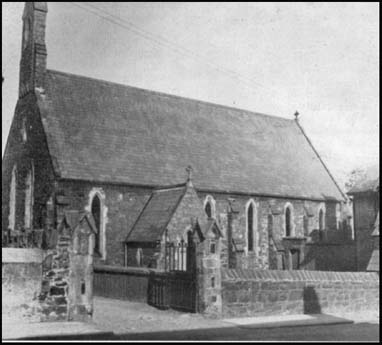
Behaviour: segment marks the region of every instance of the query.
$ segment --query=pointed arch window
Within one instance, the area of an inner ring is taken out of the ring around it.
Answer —
[[[341,205],[342,204],[338,203],[337,202],[335,210],[336,220],[336,229],[339,230],[340,230],[341,224]]]
[[[136,257],[137,262],[137,266],[141,267],[143,264],[143,253],[142,248],[138,248],[137,250]]]
[[[91,205],[91,212],[93,216],[95,223],[97,232],[95,235],[95,245],[94,249],[98,254],[102,254],[102,218],[101,205],[101,201],[98,195],[97,194],[93,197]]]
[[[16,166],[14,166],[12,170],[11,183],[10,188],[9,209],[9,215],[8,228],[12,230],[15,230],[16,215],[16,195],[17,179],[16,181],[17,171]]]
[[[308,215],[304,214],[303,219],[303,225],[304,235],[305,237],[309,235],[309,222]]]
[[[28,45],[29,40],[30,36],[31,26],[31,20],[32,19],[29,18],[25,19],[24,24],[23,41],[23,49],[25,49]]]
[[[320,209],[319,214],[319,230],[323,230],[324,228],[324,213],[323,209]]]
[[[25,182],[25,204],[24,221],[24,225],[25,229],[31,229],[32,225],[33,213],[33,208],[34,176],[34,167],[32,162],[30,170],[27,173],[26,179]]]
[[[268,216],[267,229],[268,227],[268,236],[273,236],[273,216],[274,215],[270,214]]]
[[[205,200],[204,203],[204,208],[206,215],[210,218],[215,218],[216,211],[215,206],[215,201],[212,196],[208,195]]]
[[[212,212],[211,203],[209,202],[207,202],[205,206],[205,211],[208,217],[211,218],[212,216]]]
[[[246,235],[247,247],[248,252],[255,252],[257,253],[258,242],[257,223],[257,215],[256,206],[252,199],[247,205],[246,210],[246,218],[247,222],[246,223],[247,227],[246,231],[247,237]]]
[[[287,237],[291,236],[291,212],[289,207],[286,208],[285,217],[285,223],[286,235]]]
[[[290,237],[294,235],[293,218],[293,209],[292,204],[288,203],[287,203],[284,210],[284,231],[285,237]]]

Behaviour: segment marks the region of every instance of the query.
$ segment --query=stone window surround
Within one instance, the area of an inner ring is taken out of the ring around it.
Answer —
[[[216,202],[214,198],[210,195],[207,195],[205,198],[203,205],[203,207],[204,211],[207,204],[208,203],[209,203],[211,208],[211,217],[215,219],[216,219]]]
[[[251,198],[246,204],[245,209],[245,217],[246,221],[245,232],[245,255],[248,255],[248,253],[254,253],[257,257],[259,253],[259,241],[258,220],[258,203],[256,203],[254,199]],[[250,205],[252,205],[253,213],[253,218],[252,216],[253,222],[253,230],[252,228],[253,236],[253,250],[251,251],[248,250],[249,245],[248,242],[248,209]]]
[[[286,202],[284,206],[283,217],[283,233],[284,237],[293,237],[295,236],[295,231],[294,212],[294,208],[292,203],[288,202]],[[290,227],[291,225],[290,231],[290,235],[288,236],[286,234],[286,211],[289,207],[290,213]]]
[[[102,260],[106,260],[106,231],[107,217],[107,213],[108,209],[105,204],[105,198],[106,200],[105,194],[101,187],[99,188],[93,187],[89,193],[88,205],[85,207],[85,211],[91,213],[92,209],[92,203],[95,196],[99,196],[98,197],[100,201],[100,210],[101,208],[100,217],[100,240],[101,246],[100,250],[101,254],[101,258]]]

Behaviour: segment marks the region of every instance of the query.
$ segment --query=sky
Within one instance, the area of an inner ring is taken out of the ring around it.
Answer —
[[[47,34],[48,68],[148,89],[293,119],[296,109],[300,114],[300,122],[315,147],[341,187],[352,169],[376,167],[379,162],[379,3],[344,2],[340,3],[324,2],[251,3],[121,2],[48,2]],[[23,3],[2,2],[2,72],[5,79],[2,89],[2,156],[17,101]]]

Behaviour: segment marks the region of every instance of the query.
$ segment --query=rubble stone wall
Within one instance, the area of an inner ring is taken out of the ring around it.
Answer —
[[[311,314],[337,312],[372,311],[379,310],[379,277],[378,273],[354,272],[293,271],[282,271],[222,269],[222,317],[258,316],[288,314]]]

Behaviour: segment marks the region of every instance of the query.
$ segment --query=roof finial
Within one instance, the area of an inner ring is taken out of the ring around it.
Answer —
[[[188,184],[192,184],[192,173],[193,169],[191,165],[189,165],[188,167],[187,165],[186,171],[188,175],[187,180],[187,182]]]
[[[296,110],[295,114],[294,114],[296,122],[297,120],[298,122],[298,119],[299,115],[300,115],[298,111]]]

